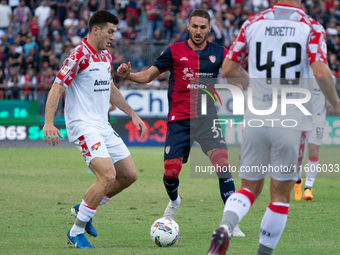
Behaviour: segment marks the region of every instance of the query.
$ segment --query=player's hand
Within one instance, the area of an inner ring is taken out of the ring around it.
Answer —
[[[134,115],[136,116],[132,118],[132,121],[134,125],[137,129],[139,132],[140,130],[140,136],[142,140],[145,138],[147,130],[147,128],[144,122],[136,115]]]
[[[47,139],[50,146],[52,145],[54,146],[59,144],[59,138],[63,138],[59,130],[53,125],[51,125],[45,124],[43,128],[44,139],[45,143],[47,143]]]
[[[334,109],[332,105],[327,101],[326,100],[326,105],[328,110],[330,113],[334,113]]]
[[[128,64],[126,64],[124,63],[119,66],[117,70],[118,75],[121,76],[121,77],[126,79],[130,74],[131,70],[131,64],[129,61]]]
[[[340,116],[340,103],[339,98],[335,107],[333,107],[334,111],[332,112],[335,112],[337,116]]]

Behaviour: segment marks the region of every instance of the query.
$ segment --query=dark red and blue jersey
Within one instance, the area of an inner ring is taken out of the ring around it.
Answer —
[[[156,60],[154,64],[161,73],[170,70],[168,93],[169,111],[168,116],[169,122],[176,121],[184,119],[195,118],[207,115],[216,115],[217,113],[213,97],[215,97],[214,88],[219,71],[228,52],[227,48],[208,42],[203,50],[196,51],[191,48],[187,41],[169,45]],[[202,111],[202,98],[206,98],[206,112]]]

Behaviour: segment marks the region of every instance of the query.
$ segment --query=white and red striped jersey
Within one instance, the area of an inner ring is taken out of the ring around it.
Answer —
[[[302,9],[292,6],[277,4],[271,8],[256,15],[245,22],[242,27],[238,36],[229,51],[228,58],[242,64],[248,55],[248,61],[250,81],[249,86],[251,88],[254,108],[258,110],[266,110],[271,108],[273,101],[273,89],[277,87],[278,95],[278,105],[275,111],[267,117],[281,120],[286,119],[292,119],[297,120],[298,124],[294,129],[307,131],[311,129],[311,116],[305,115],[298,107],[293,104],[288,104],[286,108],[286,115],[281,115],[281,91],[283,87],[288,90],[291,88],[301,88],[308,89],[312,95],[314,89],[313,74],[310,65],[317,60],[327,64],[327,49],[324,29],[319,23],[307,15]],[[294,100],[305,98],[305,93],[286,93],[286,98]],[[245,118],[254,118],[258,117],[251,113],[248,107],[245,113]],[[311,100],[307,101],[309,102],[302,104],[312,114]],[[272,122],[266,122],[268,126],[272,126]]]
[[[84,134],[91,133],[97,131],[105,132],[111,129],[108,120],[108,114],[111,86],[112,79],[111,74],[112,55],[106,50],[97,53],[88,43],[85,37],[82,42],[72,51],[64,61],[54,82],[66,87],[65,108],[65,121],[70,143],[74,141]]]

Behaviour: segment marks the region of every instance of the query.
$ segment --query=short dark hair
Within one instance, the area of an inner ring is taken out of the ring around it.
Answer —
[[[89,32],[91,32],[93,27],[96,26],[100,27],[101,29],[107,25],[107,23],[111,23],[115,25],[117,25],[119,21],[117,17],[108,11],[104,10],[101,10],[94,12],[92,16],[90,17],[89,22]]]
[[[208,12],[202,9],[197,9],[191,13],[189,19],[189,23],[192,17],[200,17],[208,19],[208,23],[210,24],[210,20],[211,20],[210,16]]]

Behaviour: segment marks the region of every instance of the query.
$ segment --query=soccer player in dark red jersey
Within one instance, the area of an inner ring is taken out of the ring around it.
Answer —
[[[170,71],[168,94],[169,105],[168,122],[168,129],[165,143],[164,160],[164,184],[170,200],[163,216],[174,219],[182,199],[178,196],[179,176],[183,163],[187,161],[193,141],[197,141],[214,166],[229,168],[228,160],[227,147],[223,137],[215,132],[212,128],[214,119],[217,119],[217,111],[212,98],[207,97],[206,115],[201,113],[201,94],[206,92],[198,88],[203,88],[212,92],[213,82],[217,75],[228,52],[226,48],[214,44],[207,41],[207,35],[211,30],[209,14],[205,11],[197,9],[191,13],[187,27],[190,38],[186,41],[174,44],[167,47],[148,70],[136,73],[131,73],[131,63],[120,65],[117,71],[121,77],[139,83],[148,83],[154,79],[163,72]],[[218,175],[221,196],[224,203],[235,190],[234,183],[230,172],[223,176],[221,171]],[[234,236],[245,236],[239,229],[235,227]]]

